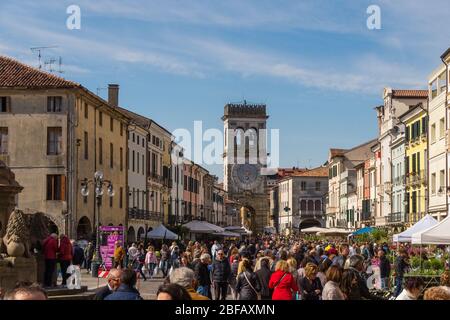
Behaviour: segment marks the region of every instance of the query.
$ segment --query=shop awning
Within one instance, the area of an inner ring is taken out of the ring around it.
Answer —
[[[205,221],[193,220],[188,223],[183,225],[183,227],[188,228],[191,233],[206,234],[220,233],[225,231],[225,229],[218,226]]]

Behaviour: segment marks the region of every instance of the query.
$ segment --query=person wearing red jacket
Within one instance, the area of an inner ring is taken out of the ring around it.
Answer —
[[[43,242],[43,252],[45,261],[44,282],[44,287],[52,287],[52,283],[53,275],[55,271],[56,267],[56,261],[58,248],[57,235],[55,234],[50,234]]]
[[[272,300],[293,300],[294,294],[298,292],[299,290],[298,286],[293,276],[289,271],[289,266],[287,262],[281,259],[276,265],[275,270],[270,279],[269,284],[269,289],[273,289]]]
[[[66,283],[69,276],[67,273],[67,269],[70,265],[72,260],[73,248],[69,238],[65,235],[61,235],[60,238],[60,243],[58,252],[58,256],[62,275],[62,285],[66,287]]]

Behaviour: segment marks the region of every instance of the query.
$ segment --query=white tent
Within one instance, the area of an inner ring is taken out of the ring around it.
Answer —
[[[412,235],[412,244],[425,244],[446,245],[450,245],[450,216],[440,222],[420,232],[417,232]]]
[[[418,233],[427,229],[439,223],[438,222],[438,221],[430,215],[428,214],[415,224],[403,232],[399,234],[395,234],[393,237],[393,241],[396,242],[411,242],[411,239],[413,234]]]
[[[203,221],[194,220],[182,226],[190,230],[191,233],[206,234],[220,233],[225,231],[226,230],[222,228],[213,224]]]
[[[251,235],[252,233],[252,231],[248,230],[243,227],[239,226],[229,226],[224,228],[226,231],[230,231],[234,233],[238,233],[242,235]]]
[[[324,231],[328,230],[326,228],[314,227],[308,227],[310,228],[301,229],[300,232],[303,233],[315,233]]]
[[[161,223],[161,225],[149,232],[148,231],[147,238],[152,239],[161,239],[176,240],[178,239],[178,235],[169,230],[163,225]]]

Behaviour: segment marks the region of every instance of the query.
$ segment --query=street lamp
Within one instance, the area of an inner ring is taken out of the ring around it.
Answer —
[[[83,179],[81,183],[81,195],[86,198],[89,194],[89,186],[90,184],[94,186],[96,202],[97,209],[94,220],[95,220],[95,235],[96,233],[95,257],[92,262],[92,276],[97,278],[98,274],[98,269],[101,264],[102,260],[100,254],[99,222],[100,209],[102,201],[102,197],[104,194],[103,186],[107,186],[107,193],[109,197],[114,197],[115,193],[112,182],[109,180],[104,179],[104,174],[100,171],[96,171],[93,179]]]

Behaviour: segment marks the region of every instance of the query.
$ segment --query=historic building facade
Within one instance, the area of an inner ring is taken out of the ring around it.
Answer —
[[[24,188],[18,199],[18,205],[20,209],[43,212],[52,222],[52,230],[67,234],[73,238],[91,238],[98,216],[98,222],[103,225],[126,225],[126,199],[127,173],[124,156],[127,145],[127,116],[115,108],[114,104],[102,99],[79,84],[38,70],[6,57],[0,57],[0,100],[2,104],[0,122],[0,128],[2,144],[0,158],[14,171],[17,180]],[[105,190],[99,210],[96,204],[93,186],[89,185],[90,193],[87,197],[83,197],[80,192],[82,182],[86,179],[92,179],[95,171],[102,171],[105,179],[110,180],[116,194],[109,199]]]

